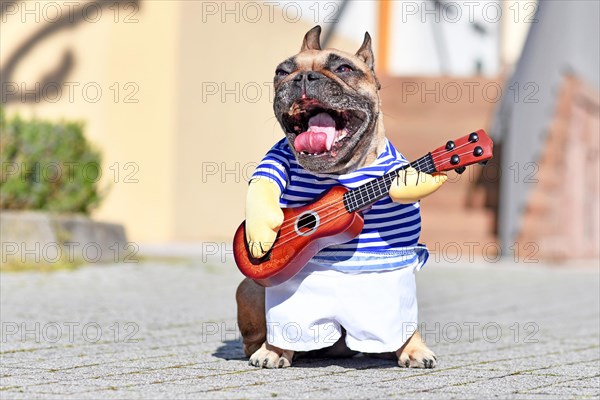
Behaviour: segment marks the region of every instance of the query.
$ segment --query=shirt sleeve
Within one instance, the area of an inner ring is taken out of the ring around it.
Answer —
[[[251,181],[259,179],[267,179],[272,182],[276,183],[283,194],[289,180],[290,160],[293,156],[287,147],[287,143],[286,139],[283,139],[270,149],[256,168],[251,178]]]
[[[409,162],[404,156],[402,153],[395,149],[395,147],[388,140],[387,147],[388,145],[387,150],[391,155],[394,161],[392,166],[393,167],[388,170],[386,170],[386,173],[400,168],[410,163]]]

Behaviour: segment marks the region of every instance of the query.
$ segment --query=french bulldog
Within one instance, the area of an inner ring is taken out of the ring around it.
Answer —
[[[366,32],[362,46],[353,54],[334,49],[322,49],[320,45],[321,28],[317,26],[306,33],[299,53],[281,62],[275,69],[274,85],[275,93],[273,108],[276,117],[287,139],[290,151],[305,171],[316,174],[347,174],[372,164],[387,145],[379,95],[380,84],[375,74],[371,37]],[[248,279],[244,279],[237,289],[238,325],[243,338],[243,350],[250,359],[250,366],[275,368],[291,366],[295,352],[267,343],[267,326],[265,306],[265,288]],[[267,253],[284,219],[278,204],[282,189],[265,180],[250,182],[246,204],[246,237],[253,256],[259,258]],[[395,201],[406,203],[415,202],[436,190],[445,179],[417,179],[408,169],[392,186],[389,196]],[[397,359],[399,367],[432,368],[436,366],[436,357],[421,338],[417,331],[401,346],[388,354]],[[318,355],[331,357],[350,356],[358,353],[346,346],[344,329],[342,336],[333,346],[319,350]]]

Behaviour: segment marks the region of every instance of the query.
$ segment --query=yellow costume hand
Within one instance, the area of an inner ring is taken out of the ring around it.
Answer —
[[[246,219],[245,224],[246,238],[251,255],[256,258],[260,258],[268,252],[273,244],[284,218],[283,213],[279,206],[279,199],[281,192],[278,186],[274,183],[265,178],[256,180],[250,183],[246,200]]]
[[[419,172],[414,168],[410,167],[405,170],[400,171],[398,177],[393,182],[389,191],[390,196],[394,202],[403,203],[414,203],[434,192],[440,188],[447,179],[447,175],[443,173],[428,174]]]

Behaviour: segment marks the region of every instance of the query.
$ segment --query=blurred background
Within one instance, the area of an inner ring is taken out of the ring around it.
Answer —
[[[595,1],[277,1],[271,2],[162,1],[1,1],[0,65],[3,113],[2,200],[3,216],[29,210],[89,214],[95,220],[124,226],[128,241],[150,251],[164,249],[231,252],[231,236],[243,218],[247,180],[266,151],[284,135],[272,114],[274,66],[299,50],[304,33],[318,23],[323,26],[322,45],[355,53],[367,30],[372,36],[388,137],[407,158],[414,159],[452,139],[482,128],[495,138],[495,158],[486,167],[474,166],[461,175],[451,173],[451,183],[423,202],[423,241],[442,261],[511,258],[517,262],[596,260],[600,256],[599,165],[599,3]],[[44,200],[68,183],[51,178],[68,170],[71,161],[84,181],[69,190],[79,196],[86,186],[87,196],[65,210]],[[90,143],[76,157],[67,151],[60,160],[48,153],[55,142],[69,149],[82,140],[77,131]],[[33,158],[18,156],[33,142],[42,147]],[[3,243],[11,235],[10,224],[3,223]],[[93,161],[98,166],[92,173],[85,166]],[[49,180],[49,188],[34,189]],[[36,143],[42,133],[47,139]]]

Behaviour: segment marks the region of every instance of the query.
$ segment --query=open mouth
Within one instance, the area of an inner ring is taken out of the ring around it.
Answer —
[[[288,112],[282,115],[282,123],[287,133],[292,135],[294,148],[300,155],[309,157],[322,156],[336,156],[337,153],[351,137],[359,131],[364,122],[366,114],[358,110],[345,110],[330,108],[313,99],[303,99],[294,103]]]

